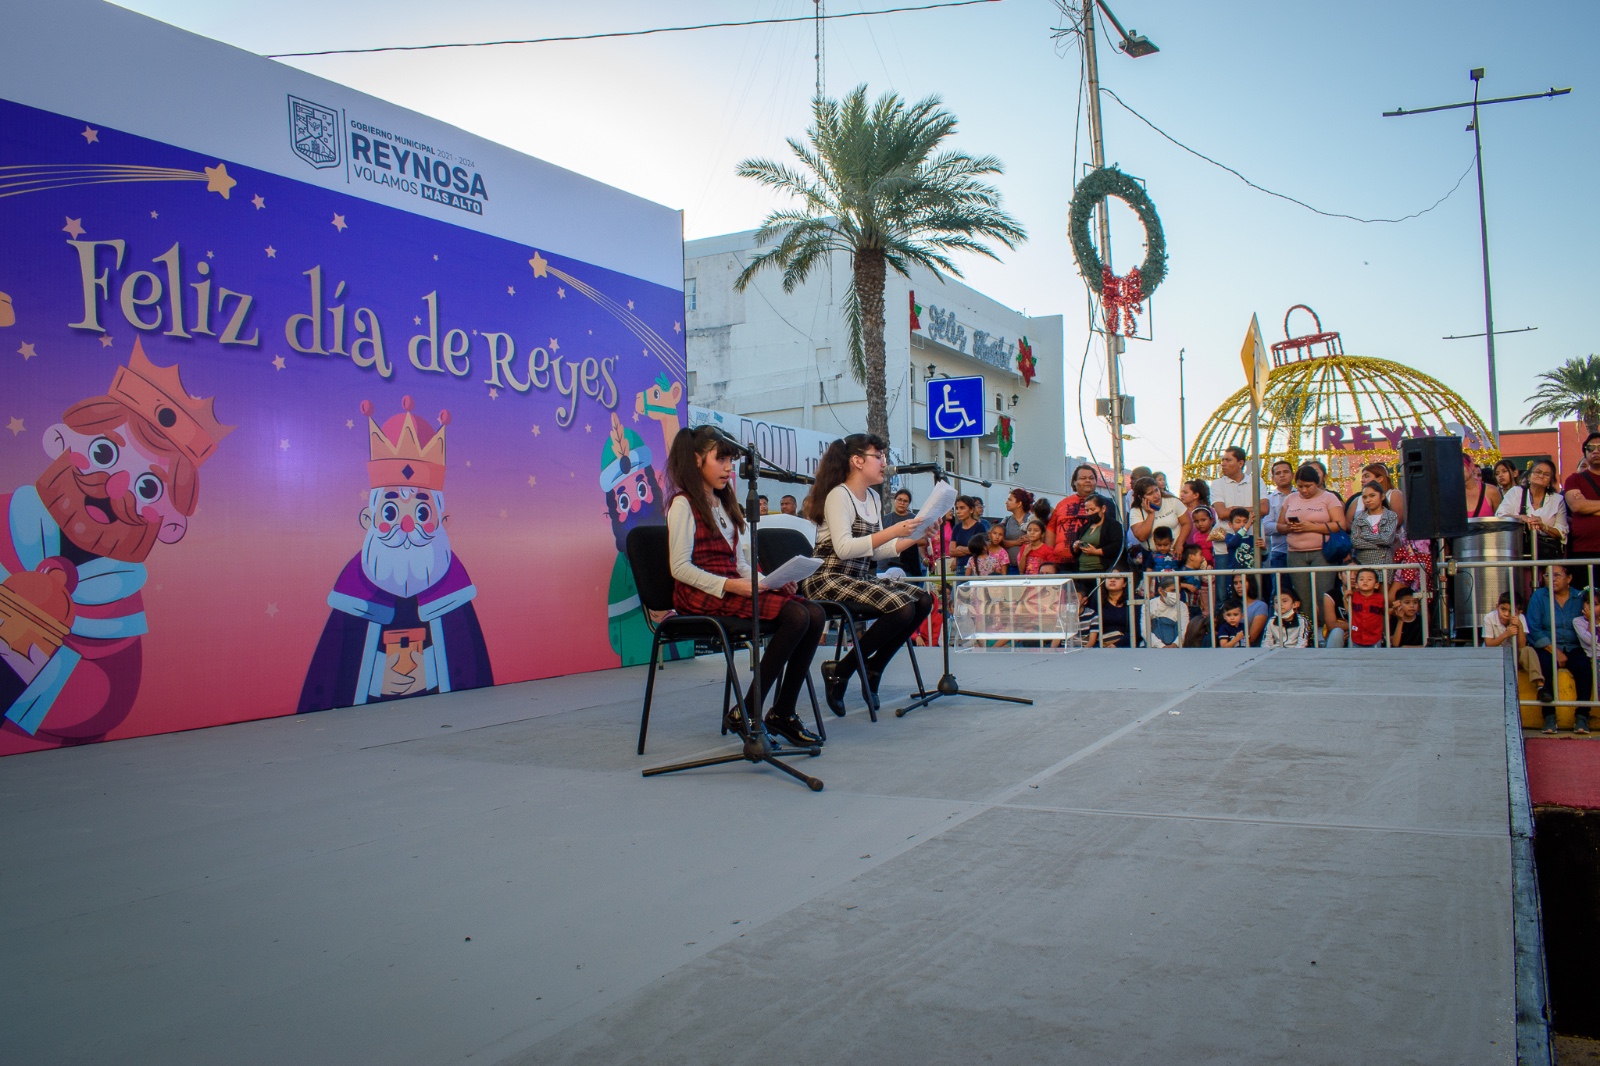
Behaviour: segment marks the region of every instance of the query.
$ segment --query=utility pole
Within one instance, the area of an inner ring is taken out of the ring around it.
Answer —
[[[815,27],[815,47],[816,79],[815,98],[823,98],[825,91],[825,0],[813,0],[816,8]]]
[[[1489,385],[1490,426],[1496,449],[1499,443],[1498,397],[1489,254],[1487,235],[1486,206],[1482,163],[1480,106],[1501,103],[1554,97],[1569,94],[1571,87],[1560,89],[1552,88],[1546,92],[1485,100],[1479,98],[1479,88],[1486,68],[1472,68],[1469,73],[1473,86],[1474,95],[1472,101],[1410,110],[1401,108],[1384,113],[1384,117],[1397,117],[1471,107],[1472,118],[1467,128],[1474,136],[1476,169],[1480,215],[1480,231],[1484,300],[1485,330]]]
[[[1113,480],[1116,487],[1117,513],[1121,519],[1124,494],[1123,418],[1120,382],[1120,356],[1126,344],[1122,337],[1108,328],[1105,333],[1106,340],[1112,449]],[[1089,102],[1088,112],[1091,144],[1091,163],[1096,170],[1105,166],[1102,118],[1099,95],[1099,82],[1094,21],[1097,0],[1082,0],[1082,32]],[[1097,218],[1101,262],[1110,267],[1112,262],[1108,199],[1098,207]]]

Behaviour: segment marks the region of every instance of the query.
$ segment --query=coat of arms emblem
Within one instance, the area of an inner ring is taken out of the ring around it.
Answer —
[[[334,110],[290,95],[288,100],[292,149],[296,155],[315,168],[322,169],[337,166],[341,160],[340,148],[341,140],[338,127],[338,116]]]

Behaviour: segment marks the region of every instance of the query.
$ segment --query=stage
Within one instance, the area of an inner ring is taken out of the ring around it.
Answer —
[[[854,693],[846,720],[823,713],[831,743],[802,767],[827,783],[819,795],[777,772],[741,764],[646,780],[639,769],[717,750],[718,663],[669,664],[659,680],[648,755],[635,756],[642,667],[0,760],[0,912],[7,991],[0,1060],[17,1063],[1017,1063],[1281,1062],[1514,1063],[1516,1054],[1512,879],[1502,663],[1495,650],[1393,652],[963,652],[954,661],[964,685],[1035,698],[1035,707],[955,699],[871,724]],[[883,686],[886,695],[910,681],[902,657]]]

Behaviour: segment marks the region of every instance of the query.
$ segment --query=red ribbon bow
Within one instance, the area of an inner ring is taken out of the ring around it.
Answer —
[[[1122,326],[1126,325],[1126,335],[1133,335],[1137,328],[1135,312],[1143,303],[1142,280],[1138,267],[1133,268],[1127,277],[1117,277],[1107,265],[1102,272],[1102,304],[1107,327],[1112,334],[1123,333]]]

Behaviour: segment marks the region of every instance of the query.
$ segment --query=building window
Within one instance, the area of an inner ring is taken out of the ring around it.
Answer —
[[[687,311],[693,311],[697,309],[697,278],[689,278],[684,280],[684,297],[685,307]]]

